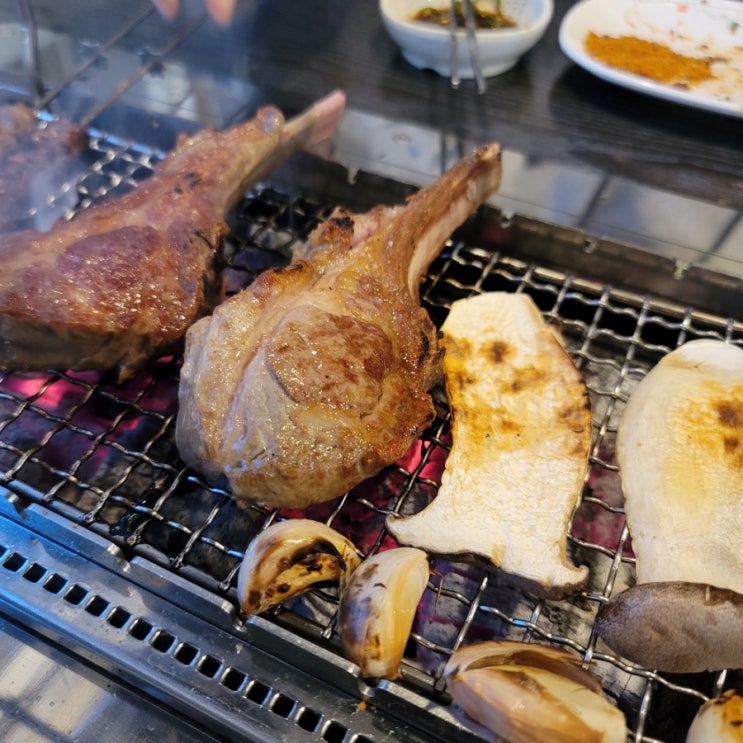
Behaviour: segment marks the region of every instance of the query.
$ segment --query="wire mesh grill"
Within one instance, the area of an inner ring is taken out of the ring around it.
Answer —
[[[603,679],[605,690],[625,712],[636,741],[678,740],[701,702],[734,681],[729,673],[673,677],[628,665],[596,640],[592,622],[602,601],[632,583],[633,559],[612,448],[617,422],[632,388],[663,355],[682,342],[703,336],[743,343],[741,328],[735,321],[675,305],[516,259],[470,237],[465,241],[455,235],[432,266],[421,290],[424,304],[439,325],[454,300],[484,291],[528,292],[548,320],[560,328],[570,354],[586,379],[592,403],[594,434],[589,478],[571,529],[570,542],[575,561],[591,566],[590,582],[581,594],[563,601],[537,600],[512,587],[501,575],[464,562],[439,560],[421,604],[406,655],[403,683],[443,701],[440,676],[447,658],[459,644],[487,638],[526,639],[565,646],[592,664]],[[233,600],[236,575],[245,547],[256,533],[276,519],[304,516],[325,522],[351,538],[366,555],[393,544],[383,525],[389,512],[417,510],[435,496],[450,442],[450,417],[443,391],[436,391],[437,419],[402,460],[339,499],[299,512],[237,507],[228,492],[209,485],[179,460],[174,433],[180,358],[164,358],[123,385],[98,373],[0,373],[0,482],[22,498],[36,502],[108,537],[133,555],[141,553],[207,589]],[[234,213],[226,253],[228,291],[237,291],[263,269],[288,262],[292,245],[302,241],[335,207],[261,186],[249,194]],[[160,154],[94,134],[88,171],[78,184],[78,209],[117,190],[128,188],[150,172]],[[332,590],[317,590],[274,611],[272,619],[337,650],[334,620],[338,600]],[[539,504],[524,503],[525,512]]]

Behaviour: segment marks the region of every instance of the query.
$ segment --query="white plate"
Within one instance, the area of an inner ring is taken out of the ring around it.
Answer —
[[[738,0],[688,0],[681,2],[666,0],[583,0],[571,8],[562,21],[559,38],[562,51],[576,63],[601,78],[637,91],[668,100],[712,111],[743,117],[743,3]],[[687,89],[663,84],[607,65],[588,55],[584,48],[584,40],[591,30],[600,35],[628,35],[664,44],[679,54],[715,58],[712,67],[714,78]]]

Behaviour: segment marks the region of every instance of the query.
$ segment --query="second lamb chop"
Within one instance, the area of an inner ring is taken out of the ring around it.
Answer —
[[[429,391],[441,377],[441,355],[435,327],[418,300],[420,280],[450,234],[500,186],[500,148],[492,143],[464,158],[434,183],[411,197],[405,207],[378,207],[361,216],[338,210],[310,236],[306,247],[287,268],[263,272],[254,283],[219,306],[210,318],[201,319],[188,333],[179,393],[180,405],[175,434],[183,460],[215,482],[224,478],[238,500],[280,507],[300,508],[336,497],[398,459],[435,416]]]
[[[332,134],[344,110],[345,98],[340,92],[334,92],[285,125],[283,114],[272,105],[262,108],[253,119],[222,133],[206,130],[180,140],[176,149],[157,165],[154,174],[134,190],[83,211],[70,221],[58,221],[48,232],[24,231],[0,236],[0,366],[24,370],[46,369],[117,370],[123,380],[151,359],[180,350],[186,329],[221,300],[220,250],[227,231],[225,216],[247,189],[299,148],[318,142]]]

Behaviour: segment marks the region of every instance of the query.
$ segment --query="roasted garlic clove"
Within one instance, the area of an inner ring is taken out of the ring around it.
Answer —
[[[416,548],[395,548],[375,555],[364,561],[351,577],[341,597],[339,616],[339,633],[345,656],[358,665],[363,676],[392,679],[399,676],[401,660],[409,637],[416,610],[428,582],[430,570],[426,553]]]
[[[732,689],[725,692],[720,696],[710,700],[701,706],[695,717],[687,734],[686,743],[709,743],[713,741],[717,743],[743,743],[743,698]]]
[[[492,641],[467,646],[455,652],[445,667],[444,677],[453,700],[471,719],[512,743],[625,743],[627,732],[625,716],[600,694],[600,683],[596,676],[582,668],[576,658],[566,652],[543,646],[507,641]]]
[[[583,667],[582,662],[578,657],[553,647],[516,641],[503,640],[474,643],[463,646],[453,653],[445,667],[444,676],[448,678],[463,672],[480,668],[496,666],[526,666],[554,672],[570,678],[574,681],[596,692],[601,691],[601,682],[597,676]]]
[[[320,582],[338,582],[342,589],[346,581],[361,562],[361,557],[353,544],[342,535],[323,523],[307,519],[292,519],[272,524],[257,536],[248,546],[238,575],[237,594],[241,610],[248,616],[262,612],[271,607],[303,592]]]

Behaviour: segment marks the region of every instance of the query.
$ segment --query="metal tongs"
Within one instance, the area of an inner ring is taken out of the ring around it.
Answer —
[[[461,0],[463,8],[467,43],[470,61],[476,83],[478,93],[483,94],[487,87],[480,63],[476,32],[475,12],[472,0]],[[450,39],[450,72],[451,86],[456,89],[460,84],[460,78],[457,61],[457,49],[458,41],[456,8],[457,0],[450,0],[450,17],[449,21]]]

